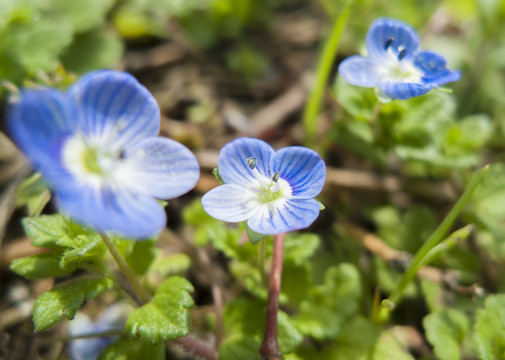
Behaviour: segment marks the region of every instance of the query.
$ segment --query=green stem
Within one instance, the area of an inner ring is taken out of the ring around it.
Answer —
[[[303,119],[306,137],[305,142],[307,146],[311,147],[315,140],[317,125],[317,118],[319,114],[328,78],[336,56],[341,36],[349,18],[351,0],[348,0],[344,6],[340,14],[336,20],[332,31],[325,43],[323,49],[317,68],[315,84],[310,94],[304,110]]]
[[[412,261],[404,273],[399,283],[385,303],[385,304],[396,303],[401,297],[406,287],[412,280],[419,269],[422,265],[425,257],[433,248],[443,240],[449,229],[470,198],[473,193],[487,172],[489,166],[485,166],[474,178],[470,183],[463,194],[456,203],[442,222],[423,245],[412,259]]]
[[[120,270],[134,290],[141,302],[141,304],[149,303],[151,296],[147,291],[140,283],[132,269],[129,266],[119,252],[110,238],[106,235],[102,233],[101,236],[110,253],[116,262]]]

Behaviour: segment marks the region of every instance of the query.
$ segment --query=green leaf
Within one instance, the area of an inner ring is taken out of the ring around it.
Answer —
[[[354,119],[366,122],[370,121],[372,116],[373,110],[377,103],[377,99],[373,89],[355,86],[350,84],[340,76],[337,76],[334,88],[334,92],[339,103]]]
[[[78,74],[84,74],[93,70],[105,68],[112,68],[116,67],[123,53],[123,45],[117,34],[109,31],[105,28],[95,28],[87,32],[79,34],[75,37],[73,43],[69,47],[65,49],[64,53],[61,58],[64,65],[67,69]]]
[[[158,251],[155,246],[157,242],[155,239],[150,240],[137,241],[133,241],[131,248],[127,253],[125,259],[135,273],[139,275],[144,275],[152,264],[158,253]]]
[[[227,337],[225,341],[229,339],[232,344],[226,347],[226,354],[235,354],[241,348],[251,348],[254,344],[256,347],[256,355],[262,339],[265,325],[265,303],[255,299],[238,298],[230,301],[225,308],[223,317],[225,333]],[[299,346],[302,340],[302,336],[286,313],[279,311],[278,316],[278,338],[280,349],[283,354],[289,353]]]
[[[186,280],[180,277],[171,277],[160,285],[157,291],[151,302],[132,312],[127,321],[126,326],[126,332],[132,336],[138,336],[145,341],[155,344],[180,338],[189,334],[191,320],[189,311],[194,305],[193,299],[189,293],[194,290],[193,286]]]
[[[135,339],[128,337],[123,337],[109,346],[102,352],[97,360],[165,360],[165,345],[153,345],[145,342],[139,339]]]
[[[25,8],[28,10],[22,18],[18,18],[14,16],[0,29],[0,53],[8,53],[15,62],[20,63],[26,72],[34,73],[41,71],[49,72],[54,70],[59,63],[58,56],[61,52],[63,48],[71,43],[73,31],[70,23],[62,16],[58,14],[40,11],[32,8]]]
[[[42,180],[40,173],[35,173],[23,182],[18,188],[16,192],[16,206],[27,206],[29,215],[32,216],[39,215],[50,199],[51,195],[50,192]]]
[[[261,340],[257,337],[252,338],[249,334],[238,333],[231,336],[224,340],[219,349],[219,360],[244,360],[255,359],[259,357],[258,351],[261,344]]]
[[[94,0],[78,1],[56,0],[51,0],[51,8],[59,13],[64,14],[66,19],[70,20],[73,28],[76,33],[84,32],[96,27],[105,22],[105,16],[114,4],[114,0]]]
[[[480,359],[485,360],[495,360],[502,359],[505,352],[505,294],[487,296],[485,303],[484,308],[477,311],[473,337],[473,341],[476,346]]]
[[[189,268],[191,264],[191,260],[188,255],[181,253],[165,256],[158,256],[154,261],[150,268],[150,273],[157,273],[167,277],[170,275],[179,274],[185,272]]]
[[[12,271],[28,279],[38,279],[63,276],[69,274],[76,269],[75,267],[69,266],[65,268],[60,267],[60,253],[50,252],[31,256],[13,260],[10,267]]]
[[[61,320],[63,316],[69,319],[73,319],[77,311],[81,306],[85,299],[92,300],[106,290],[111,289],[114,283],[112,279],[105,277],[98,279],[85,279],[72,282],[51,290],[39,296],[35,303],[33,313],[33,319],[35,331],[39,332],[47,329]]]
[[[60,266],[65,269],[69,267],[74,268],[80,264],[98,258],[104,257],[106,252],[106,248],[99,234],[91,234],[89,235],[77,235],[72,240],[72,247],[64,251],[60,261]]]
[[[358,315],[352,318],[345,326],[345,331],[341,332],[341,335],[336,339],[335,344],[326,348],[321,355],[322,359],[354,360],[361,359],[371,359],[376,344],[380,334],[380,328],[369,320]]]
[[[374,352],[372,360],[415,360],[409,353],[407,348],[402,346],[397,339],[397,336],[390,331],[385,331],[380,336],[376,346]]]
[[[257,233],[251,229],[250,228],[247,223],[247,221],[244,221],[243,224],[245,230],[249,239],[252,244],[256,244],[268,236],[266,235]]]
[[[300,312],[294,318],[297,328],[305,335],[311,336],[318,340],[333,338],[339,334],[345,321],[358,311],[359,301],[361,297],[361,282],[359,274],[354,265],[345,263],[330,268],[326,271],[323,285],[313,286],[310,290],[310,296],[308,300],[302,302],[300,306]]]
[[[445,309],[441,311],[431,313],[423,319],[423,324],[426,331],[427,338],[434,348],[435,353],[440,360],[458,360],[462,358],[460,349],[461,349],[463,340],[469,328],[469,320],[463,312],[455,309]]]
[[[309,233],[288,233],[286,237],[285,246],[285,260],[290,260],[299,265],[304,263],[312,256],[319,246],[320,242],[319,236],[315,234]]]
[[[308,262],[302,264],[296,263],[291,260],[284,260],[283,264],[282,279],[282,286],[281,290],[283,294],[286,294],[290,303],[298,304],[307,298],[307,289],[312,285],[311,268]]]
[[[69,230],[68,225],[68,219],[61,215],[43,215],[41,216],[24,218],[22,222],[24,230],[27,236],[33,240],[31,245],[42,247],[57,249],[62,248],[58,243],[61,239],[68,238],[68,234]]]

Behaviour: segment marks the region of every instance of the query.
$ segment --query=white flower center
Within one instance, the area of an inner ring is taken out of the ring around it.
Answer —
[[[257,201],[262,204],[270,203],[280,199],[283,200],[290,198],[292,191],[290,184],[284,179],[280,178],[280,173],[276,172],[273,176],[269,178],[260,174],[256,166],[256,159],[252,157],[245,160],[251,170],[256,180],[252,186],[252,191],[257,194]]]
[[[122,153],[120,149],[107,146],[99,139],[86,138],[81,134],[77,134],[67,139],[62,148],[62,159],[63,163],[70,173],[74,175],[78,180],[96,185],[100,185],[105,181],[110,180],[114,175],[119,166],[124,162],[122,158]]]
[[[384,47],[387,53],[384,66],[382,70],[382,74],[381,81],[388,81],[404,83],[416,83],[420,82],[424,74],[421,70],[414,65],[411,59],[406,60],[405,56],[408,50],[402,46],[397,47],[397,52],[393,51],[391,46],[394,39],[391,38],[385,42]]]

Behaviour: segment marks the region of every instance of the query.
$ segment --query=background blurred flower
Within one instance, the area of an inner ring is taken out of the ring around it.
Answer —
[[[218,160],[218,172],[225,184],[218,187],[205,194],[202,199],[202,203],[206,212],[217,219],[230,222],[238,222],[247,220],[247,224],[252,230],[261,234],[276,234],[308,227],[319,215],[320,207],[318,202],[313,198],[321,192],[325,178],[325,164],[318,154],[307,148],[294,146],[281,149],[276,152],[265,142],[257,139],[247,138],[239,138],[228,144],[221,150]]]
[[[424,94],[430,90],[446,83],[459,80],[461,74],[456,71],[451,71],[446,68],[446,60],[441,56],[431,52],[422,51],[418,52],[419,41],[416,33],[410,26],[399,21],[391,19],[377,19],[371,24],[366,37],[366,44],[368,52],[368,58],[356,55],[346,59],[339,65],[339,73],[345,80],[351,84],[364,87],[373,87],[377,88],[390,98],[406,99]]]
[[[186,147],[170,139],[158,137],[160,125],[159,108],[155,100],[146,88],[139,84],[134,77],[126,73],[106,70],[88,74],[79,81],[65,94],[53,89],[22,91],[20,98],[12,102],[8,116],[8,125],[13,138],[43,176],[47,183],[57,195],[60,208],[79,221],[94,227],[100,231],[113,231],[132,238],[143,238],[153,236],[165,226],[166,218],[164,210],[155,198],[166,199],[177,197],[193,188],[199,177],[199,167],[195,157]]]
[[[91,334],[104,332],[112,330],[123,330],[128,314],[131,310],[128,306],[121,304],[115,304],[104,310],[96,322],[94,322],[85,314],[81,312],[77,313],[74,319],[69,324],[69,336],[81,336]],[[86,338],[74,340],[69,343],[69,352],[72,360],[96,360],[102,351],[116,339],[110,336],[108,337],[100,337]]]

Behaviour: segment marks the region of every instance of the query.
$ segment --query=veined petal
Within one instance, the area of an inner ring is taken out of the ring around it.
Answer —
[[[381,79],[381,67],[371,60],[358,55],[356,55],[348,58],[341,62],[338,69],[339,74],[349,83],[353,85],[365,87],[376,87]]]
[[[268,178],[272,175],[270,169],[270,160],[274,153],[272,147],[262,140],[244,137],[235,140],[223,147],[218,158],[218,169],[221,177],[226,184],[231,183],[246,186],[252,183],[255,178],[253,173],[245,161],[252,157],[256,159],[256,168],[262,176]]]
[[[166,216],[163,208],[152,196],[134,193],[119,186],[113,184],[101,186],[94,186],[82,183],[74,183],[74,191],[57,192],[60,208],[78,221],[94,228],[99,231],[110,231],[130,238],[139,239],[147,238],[158,234],[164,227],[166,223]]]
[[[380,83],[379,88],[383,93],[392,98],[397,99],[406,99],[422,95],[426,93],[438,85],[434,83],[403,83],[390,81]]]
[[[274,202],[262,204],[259,208],[257,213],[252,216],[248,221],[248,226],[254,231],[261,234],[272,235],[278,234],[284,232],[297,230],[305,228],[309,226],[315,221],[319,214],[320,210],[319,204],[313,199],[306,200],[290,199],[288,200],[280,199]]]
[[[192,189],[196,184],[200,176],[199,165],[194,155],[183,145],[171,139],[159,137],[154,137],[144,140],[135,147],[130,149],[125,152],[125,164],[119,168],[115,175],[116,180],[134,192],[146,194],[162,199],[170,199],[181,195]]]
[[[160,117],[158,104],[150,92],[131,75],[123,72],[108,70],[103,70],[90,73],[85,76],[69,89],[69,95],[80,109],[80,130],[91,139],[97,138],[103,142],[111,141],[116,142],[118,146],[133,146],[145,138],[157,136],[160,128]]]
[[[207,193],[202,198],[202,204],[206,212],[211,216],[219,220],[230,222],[239,222],[249,219],[258,209],[259,203],[258,203],[256,194],[241,186],[236,184],[224,184],[213,189]]]
[[[367,33],[366,38],[366,44],[369,58],[378,62],[389,62],[392,57],[399,60],[405,60],[407,61],[413,57],[418,49],[419,43],[418,37],[416,33],[409,25],[397,20],[385,18],[374,20]]]
[[[290,184],[292,192],[292,196],[301,199],[309,199],[318,195],[323,188],[326,174],[326,170],[324,162],[318,154],[314,151],[304,147],[293,146],[284,148],[276,152],[272,159],[272,169],[274,173],[278,171],[281,178],[285,180]]]
[[[448,82],[456,81],[460,79],[460,73],[457,71],[451,71],[446,67],[447,63],[445,59],[441,56],[437,54],[430,52],[423,51],[417,54],[414,60],[414,65],[420,69],[424,73],[423,78],[425,81],[435,83],[439,86]]]
[[[7,122],[10,134],[19,147],[27,156],[37,170],[41,171],[50,186],[65,182],[69,174],[63,167],[61,161],[61,149],[65,141],[75,130],[78,118],[77,111],[65,95],[58,91],[50,89],[30,90],[22,92],[18,101],[13,100],[9,109]]]

